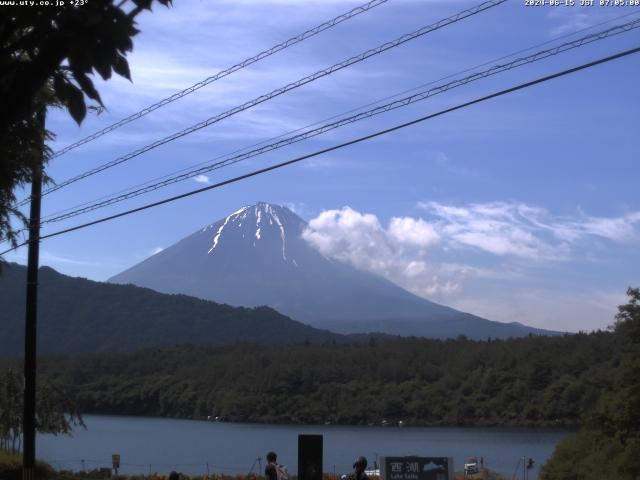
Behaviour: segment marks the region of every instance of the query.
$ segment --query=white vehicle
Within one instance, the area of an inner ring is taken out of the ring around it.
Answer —
[[[479,472],[479,467],[478,462],[476,457],[469,457],[464,465],[464,474],[465,476],[475,474]]]

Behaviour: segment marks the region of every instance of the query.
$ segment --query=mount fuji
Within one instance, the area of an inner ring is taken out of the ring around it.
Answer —
[[[438,304],[417,296],[378,276],[358,270],[348,264],[326,258],[300,236],[308,224],[286,207],[263,203],[242,208],[109,279],[113,283],[129,283],[165,293],[180,293],[231,305],[249,307],[267,305],[296,320],[318,327],[341,333],[369,332],[442,338],[464,335],[470,338],[480,339],[556,333],[536,329],[517,323],[494,322]]]

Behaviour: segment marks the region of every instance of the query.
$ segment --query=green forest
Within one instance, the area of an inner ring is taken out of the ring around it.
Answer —
[[[371,424],[403,422],[408,425],[480,425],[575,426],[585,412],[594,406],[601,391],[613,388],[613,373],[620,361],[616,338],[612,333],[600,332],[559,337],[532,337],[502,341],[400,339],[389,341],[373,340],[363,345],[302,345],[286,347],[270,347],[248,344],[217,348],[193,346],[146,350],[135,353],[105,353],[45,360],[39,369],[43,376],[63,386],[76,401],[81,412],[196,418],[219,417],[227,421],[248,422]]]
[[[543,467],[541,474],[542,480],[599,480],[604,479],[627,480],[635,480],[640,477],[640,394],[640,288],[631,289],[627,292],[629,296],[629,303],[620,306],[614,329],[615,340],[611,376],[609,383],[603,384],[595,405],[585,412],[581,420],[581,429],[575,434],[568,437],[557,446],[552,457]]]

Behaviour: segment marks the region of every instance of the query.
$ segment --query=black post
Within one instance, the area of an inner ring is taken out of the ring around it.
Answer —
[[[322,480],[323,476],[323,435],[306,435],[302,434],[298,436],[298,480]]]
[[[37,305],[40,229],[41,192],[42,186],[42,156],[39,163],[34,167],[31,194],[28,254],[25,336],[24,382],[23,449],[23,480],[35,480],[35,427],[36,391],[36,361]],[[44,114],[40,113],[42,128],[42,134],[44,137]],[[45,145],[41,145],[41,153]]]

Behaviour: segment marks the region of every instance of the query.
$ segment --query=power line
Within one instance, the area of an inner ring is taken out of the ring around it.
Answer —
[[[153,182],[157,182],[174,177],[184,172],[190,172],[197,167],[209,166],[211,162],[228,157],[241,152],[246,152],[253,148],[271,143],[277,140],[321,124],[361,110],[401,96],[406,94],[437,83],[491,64],[535,49],[575,35],[630,16],[637,15],[637,12],[631,12],[558,36],[551,39],[491,60],[482,63],[428,82],[392,95],[387,96],[341,113],[331,116],[296,129],[233,151],[179,170],[149,180],[144,182],[92,200],[84,202],[75,206],[63,209],[42,218],[47,219],[61,215],[101,201],[114,198],[120,194],[131,193],[146,186],[151,186]],[[615,29],[623,26],[611,27]]]
[[[115,159],[100,166],[83,173],[47,189],[42,192],[43,196],[58,190],[68,185],[123,163],[151,150],[218,122],[233,115],[243,111],[297,88],[376,55],[451,24],[472,16],[503,3],[508,0],[488,0],[477,5],[408,34],[403,35],[393,40],[310,75],[254,99],[241,105],[196,124]],[[29,202],[28,197],[17,205],[21,206]]]
[[[640,47],[636,47],[571,68],[505,89],[419,118],[336,145],[308,154],[222,181],[212,185],[167,198],[122,212],[41,236],[39,240],[53,237],[99,224],[165,204],[243,180],[287,166],[333,151],[387,134],[473,105],[539,84],[624,57],[640,52]],[[0,256],[29,243],[28,241],[3,251]]]
[[[100,137],[138,119],[201,88],[272,55],[318,34],[358,15],[366,12],[388,1],[389,0],[373,0],[366,3],[291,38],[257,54],[190,86],[143,109],[76,142],[69,145],[54,153],[52,158],[60,156],[76,148]]]
[[[183,173],[135,190],[84,206],[56,215],[50,215],[48,219],[43,220],[41,224],[54,223],[145,194],[163,187],[189,179],[239,162],[322,134],[349,124],[416,103],[466,84],[498,74],[521,66],[533,63],[588,44],[635,29],[640,27],[640,18],[563,44],[552,48],[540,51],[525,57],[518,58],[508,63],[496,65],[490,68],[414,94],[374,108],[307,131],[252,150],[212,164]]]

